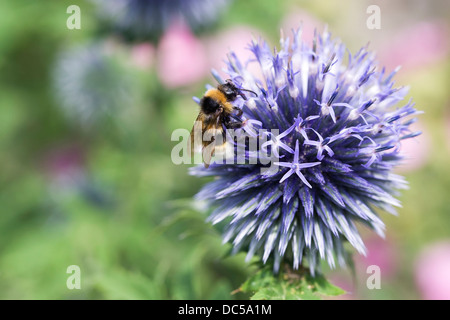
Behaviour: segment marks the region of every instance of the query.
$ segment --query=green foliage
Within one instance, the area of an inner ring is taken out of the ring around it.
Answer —
[[[304,268],[297,272],[286,268],[285,272],[281,272],[275,276],[270,268],[264,267],[253,275],[248,278],[244,284],[240,287],[240,291],[252,294],[251,299],[254,300],[318,300],[326,296],[338,296],[344,294],[345,291],[331,284],[321,275],[317,275],[313,278]]]

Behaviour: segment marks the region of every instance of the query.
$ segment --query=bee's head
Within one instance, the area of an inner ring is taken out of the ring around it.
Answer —
[[[239,88],[235,85],[231,79],[227,79],[225,83],[218,86],[218,90],[222,92],[226,97],[228,101],[232,101],[236,99],[239,94],[245,101],[247,99],[243,92],[241,91],[245,91],[250,92],[256,95],[258,95],[256,93],[250,90]]]

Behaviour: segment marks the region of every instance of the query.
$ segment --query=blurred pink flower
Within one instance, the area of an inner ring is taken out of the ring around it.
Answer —
[[[74,171],[79,171],[84,165],[84,153],[79,145],[69,144],[54,149],[49,152],[46,156],[44,160],[44,164],[45,172],[54,177],[69,174]]]
[[[66,144],[68,145],[63,145],[50,150],[44,159],[43,166],[44,171],[48,178],[50,188],[55,192],[61,193],[72,189],[77,186],[84,176],[85,154],[83,149],[78,144]]]
[[[375,265],[380,268],[382,277],[387,278],[392,277],[396,273],[398,261],[398,250],[396,250],[396,247],[393,242],[388,239],[384,239],[379,237],[372,237],[365,240],[367,251],[367,256],[358,255],[356,259],[357,269],[361,271],[364,276],[367,276],[366,271],[368,266]]]
[[[286,36],[291,35],[291,30],[296,30],[300,27],[302,27],[302,39],[307,43],[311,45],[313,41],[314,35],[314,30],[317,29],[317,32],[321,32],[323,29],[325,24],[321,21],[309,13],[296,8],[295,8],[286,16],[285,16],[281,24],[281,28]]]
[[[439,243],[434,244],[423,251],[420,255],[415,266],[415,279],[418,287],[423,298],[429,300],[450,300],[450,241]]]
[[[422,66],[422,67],[434,62],[445,58],[449,52],[449,35],[444,25],[437,22],[422,22],[405,29],[393,37],[390,41],[386,41],[384,47],[379,50],[378,58],[382,65],[386,66],[387,70],[392,70],[401,64],[403,70],[407,70]]]
[[[225,65],[224,61],[227,60],[227,55],[231,50],[238,56],[241,61],[245,62],[251,59],[255,59],[253,53],[248,49],[249,45],[253,39],[257,40],[264,35],[259,30],[244,26],[235,26],[212,37],[205,39],[205,45],[207,50],[210,67],[217,70],[222,77],[224,74],[221,70]],[[259,64],[255,61],[249,64],[248,70],[257,77],[263,78]]]
[[[131,48],[130,57],[131,63],[135,66],[140,69],[148,69],[154,64],[155,60],[155,50],[154,46],[150,43],[143,43],[135,45]]]
[[[157,49],[157,70],[159,77],[163,84],[170,88],[180,87],[194,83],[200,80],[207,75],[209,69],[205,50],[200,40],[196,38],[185,24],[181,23],[173,23],[163,36]]]
[[[427,130],[424,125],[419,122],[412,125],[411,128],[412,131],[420,131],[423,133],[413,139],[406,139],[401,142],[401,147],[400,152],[404,157],[402,164],[398,166],[396,170],[399,172],[406,172],[416,170],[420,168],[425,165],[429,158],[430,150],[431,139],[429,134]]]

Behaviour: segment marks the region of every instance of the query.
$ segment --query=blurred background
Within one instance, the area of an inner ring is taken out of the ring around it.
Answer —
[[[330,280],[348,291],[343,299],[450,299],[450,95],[449,24],[450,4],[447,0],[342,1],[198,0],[116,0],[55,1],[0,0],[0,149],[0,299],[246,299],[242,294],[232,294],[253,270],[244,260],[244,255],[228,256],[229,247],[222,245],[220,233],[204,222],[206,215],[190,201],[205,181],[187,174],[188,165],[173,165],[170,156],[172,147],[171,132],[178,128],[190,129],[199,111],[191,96],[202,96],[207,83],[215,85],[209,69],[220,70],[229,48],[245,60],[250,54],[245,48],[250,40],[262,36],[273,46],[278,45],[280,27],[288,34],[302,22],[306,40],[311,41],[314,27],[320,31],[327,25],[333,36],[341,38],[353,54],[367,43],[389,71],[402,64],[396,84],[410,86],[410,95],[423,113],[415,127],[424,133],[413,141],[404,141],[403,150],[409,161],[397,171],[406,176],[411,186],[400,197],[403,204],[398,217],[381,214],[387,226],[387,239],[379,239],[370,232],[362,230],[369,252],[367,258],[355,256],[355,275],[349,270],[325,271]],[[366,267],[375,264],[381,267],[381,290],[368,290]],[[81,290],[69,290],[66,285],[69,265],[79,265],[81,272]],[[381,29],[367,29],[367,6],[377,4],[381,11]],[[80,29],[67,28],[76,23],[68,7],[74,4],[80,7]]]

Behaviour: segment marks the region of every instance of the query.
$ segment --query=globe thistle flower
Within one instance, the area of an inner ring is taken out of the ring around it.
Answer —
[[[157,39],[172,23],[180,21],[186,24],[193,30],[197,30],[202,29],[211,25],[217,20],[221,12],[228,4],[229,0],[93,0],[98,6],[98,11],[101,19],[109,25],[111,25],[113,29],[131,40]]]
[[[223,72],[239,86],[253,91],[258,95],[244,100],[240,98],[234,103],[242,108],[244,117],[253,128],[258,124],[263,129],[279,129],[280,135],[267,134],[271,137],[259,149],[278,151],[278,160],[272,164],[278,168],[274,173],[262,173],[261,152],[246,152],[246,165],[213,163],[207,170],[200,166],[192,168],[191,174],[201,176],[214,176],[214,180],[203,187],[196,197],[216,207],[208,219],[214,224],[225,221],[224,242],[233,242],[233,252],[247,251],[247,261],[257,254],[265,264],[270,260],[277,273],[282,262],[289,263],[296,270],[306,261],[312,274],[320,270],[320,260],[326,260],[330,267],[345,266],[348,261],[344,244],[348,242],[362,255],[366,250],[356,225],[366,226],[383,237],[385,226],[377,213],[379,209],[395,214],[400,203],[395,197],[400,189],[407,187],[405,180],[391,171],[402,159],[399,151],[402,140],[416,136],[421,133],[408,130],[418,113],[411,101],[401,106],[394,108],[407,95],[408,87],[395,88],[392,78],[398,70],[388,74],[385,69],[377,66],[374,54],[363,48],[355,54],[350,54],[339,40],[332,39],[330,33],[316,34],[312,46],[302,41],[302,32],[298,29],[291,38],[281,37],[280,49],[272,51],[266,42],[254,40],[249,47],[255,58],[243,64],[232,51]],[[258,78],[248,71],[247,66],[253,62],[259,63],[262,76]],[[223,81],[215,72],[218,81]]]
[[[122,108],[131,103],[132,89],[132,82],[121,65],[108,50],[107,46],[96,44],[95,45],[85,46],[65,51],[59,56],[54,68],[53,77],[54,87],[56,96],[60,103],[61,108],[70,120],[81,124],[86,127],[91,127],[108,116],[115,115]]]

